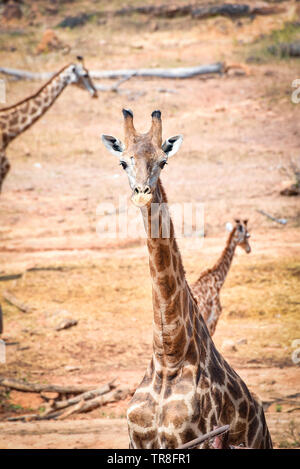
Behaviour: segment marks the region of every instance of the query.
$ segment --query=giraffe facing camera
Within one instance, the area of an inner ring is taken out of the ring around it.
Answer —
[[[160,111],[153,111],[151,129],[145,134],[140,134],[135,130],[132,111],[124,110],[123,115],[124,119],[125,143],[110,135],[102,135],[102,141],[109,151],[119,158],[120,164],[127,173],[133,202],[140,207],[146,230],[150,272],[152,283],[153,321],[153,351],[151,360],[141,383],[137,388],[127,410],[127,416],[130,444],[130,448],[160,449],[174,449],[212,430],[214,426],[230,425],[228,443],[232,445],[243,445],[254,448],[271,448],[272,444],[262,406],[249,391],[245,383],[229,365],[215,347],[201,313],[201,308],[187,282],[180,252],[175,237],[173,225],[171,220],[169,237],[163,237],[163,218],[160,210],[153,212],[150,205],[154,204],[167,206],[167,197],[159,176],[171,156],[177,152],[182,142],[182,135],[177,135],[162,142],[162,124]],[[152,222],[159,225],[158,236],[152,237]]]

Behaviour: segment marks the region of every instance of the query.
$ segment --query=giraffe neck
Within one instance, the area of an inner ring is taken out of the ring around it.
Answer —
[[[235,235],[236,233],[236,227],[230,234],[228,238],[226,246],[222,253],[220,258],[216,264],[212,269],[212,274],[215,280],[215,285],[220,289],[224,283],[232,262],[237,244],[238,242]]]
[[[0,110],[0,127],[2,135],[2,147],[3,149],[15,138],[36,122],[52,105],[69,83],[70,79],[70,73],[72,65],[68,65],[63,68],[48,81],[37,93],[22,101],[14,105]]]
[[[159,179],[151,205],[141,209],[147,234],[147,245],[149,253],[149,264],[152,283],[152,294],[154,318],[153,323],[153,351],[156,370],[166,370],[171,373],[175,372],[186,358],[193,332],[193,323],[196,318],[195,310],[197,306],[190,289],[186,281],[180,253],[174,234],[173,222],[169,217],[166,194]],[[166,233],[169,225],[169,234]]]

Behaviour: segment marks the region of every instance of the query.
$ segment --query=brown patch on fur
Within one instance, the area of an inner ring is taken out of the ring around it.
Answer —
[[[239,406],[239,414],[241,417],[242,418],[246,418],[248,414],[248,404],[246,400],[245,400],[241,402]]]
[[[198,437],[198,436],[191,428],[185,430],[181,433],[179,435],[182,441],[182,444],[186,443]]]
[[[164,276],[158,280],[158,282],[160,289],[162,295],[165,300],[169,300],[170,297],[175,293],[176,289],[176,283],[174,277],[171,275],[166,275]]]
[[[13,115],[10,120],[9,122],[10,126],[13,126],[17,124],[18,122],[18,116],[17,114],[13,114]]]
[[[248,434],[247,432],[248,440],[248,445],[249,443],[252,447],[257,430],[258,426],[258,421],[256,417],[255,417],[249,425],[248,428]]]
[[[235,414],[235,410],[231,400],[227,392],[225,390],[224,395],[224,402],[226,402],[226,404],[224,404],[220,415],[220,421],[222,421],[224,425],[225,424],[230,424]]]
[[[176,437],[174,435],[170,435],[164,432],[162,432],[161,436],[161,440],[165,447],[169,449],[176,449],[179,445],[179,444]]]
[[[152,425],[153,417],[153,415],[150,410],[147,405],[136,408],[132,412],[131,410],[130,417],[130,421],[132,421],[136,424],[142,427],[146,428]]]
[[[196,365],[198,361],[198,357],[197,350],[194,340],[191,340],[186,355],[186,359],[190,364],[195,365]]]
[[[178,292],[175,297],[173,301],[169,304],[168,305],[165,311],[166,324],[167,323],[168,324],[172,323],[175,319],[181,316],[181,292]]]
[[[184,326],[181,326],[176,336],[174,338],[173,336],[169,337],[166,333],[164,336],[164,343],[166,355],[167,355],[169,360],[175,361],[179,361],[182,355],[182,349],[186,339]]]
[[[172,402],[166,403],[163,408],[162,423],[166,426],[173,424],[175,428],[180,428],[188,418],[188,408],[186,404],[185,404],[183,400],[179,401],[178,400]]]
[[[170,265],[171,260],[171,256],[169,247],[162,244],[160,244],[155,255],[155,262],[158,272],[161,272],[168,268]]]
[[[156,275],[156,271],[151,260],[152,259],[149,259],[149,263],[150,273],[152,277],[155,277]]]

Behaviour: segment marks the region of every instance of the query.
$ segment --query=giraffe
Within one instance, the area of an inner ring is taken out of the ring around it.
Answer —
[[[233,259],[236,247],[239,246],[244,249],[246,253],[251,253],[251,248],[248,241],[250,237],[247,227],[248,220],[235,220],[235,226],[233,227],[231,223],[227,223],[226,228],[230,233],[227,240],[226,246],[219,259],[213,267],[202,272],[197,281],[192,286],[192,290],[199,303],[201,303],[204,319],[211,336],[214,334],[219,318],[222,312],[222,307],[220,301],[220,291],[224,283]]]
[[[0,109],[0,193],[3,182],[10,168],[10,164],[6,156],[6,149],[10,142],[34,124],[52,105],[66,87],[70,84],[74,84],[89,91],[92,97],[97,97],[97,91],[90,77],[88,70],[84,66],[82,56],[77,56],[78,63],[68,64],[61,69],[34,94],[19,102],[14,105]]]
[[[102,134],[102,140],[106,148],[119,159],[120,164],[127,174],[132,192],[131,201],[140,208],[146,230],[150,273],[152,281],[153,321],[153,353],[144,377],[131,400],[127,412],[130,448],[135,449],[175,448],[213,429],[215,425],[222,426],[230,423],[229,444],[250,446],[256,448],[271,448],[272,444],[265,418],[263,409],[250,393],[246,385],[216,349],[200,311],[196,300],[186,280],[180,252],[175,237],[173,224],[168,214],[167,198],[159,175],[170,159],[178,150],[182,141],[181,135],[168,138],[162,145],[162,123],[160,111],[153,111],[151,129],[143,135],[135,130],[132,111],[123,109],[125,136],[124,144],[114,136]]]

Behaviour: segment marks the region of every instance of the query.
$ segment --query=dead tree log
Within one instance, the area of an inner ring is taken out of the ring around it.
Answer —
[[[126,69],[106,71],[90,71],[90,76],[95,79],[118,79],[116,78],[128,79],[134,76],[139,77],[151,77],[175,79],[179,79],[190,78],[195,76],[216,73],[221,75],[224,71],[224,63],[212,63],[214,64],[203,65],[192,67],[182,67],[165,69],[161,68]],[[36,73],[4,67],[0,67],[0,73],[12,76],[17,79],[34,80],[46,80],[51,78],[55,74],[51,73]],[[115,88],[120,86],[120,84],[124,82],[122,81],[113,86],[108,88],[104,86],[96,89],[104,91],[115,91]]]
[[[273,221],[280,224],[285,225],[287,224],[287,220],[283,218],[277,218],[273,216],[262,210],[257,209],[257,212],[265,216]]]
[[[52,385],[42,384],[28,383],[9,378],[0,377],[0,386],[1,386],[19,391],[26,392],[33,392],[37,393],[44,392],[56,392],[60,394],[80,394],[94,390],[90,387],[86,386],[87,387],[67,386]]]
[[[268,51],[273,55],[275,55],[283,57],[300,57],[300,41],[295,41],[297,42],[289,43],[281,43],[277,45],[273,45],[269,47],[268,46]]]
[[[41,415],[39,414],[30,414],[22,415],[14,417],[10,417],[5,420],[10,421],[36,421],[56,419],[62,419],[75,413],[82,413],[89,412],[103,405],[123,399],[124,399],[129,395],[133,394],[131,390],[125,389],[120,389],[109,392],[105,395],[97,397],[86,402],[82,399],[77,403],[66,410],[65,409],[51,412],[46,411],[46,413]]]
[[[95,79],[105,79],[118,78],[130,76],[143,77],[151,77],[173,79],[183,79],[205,74],[214,74],[212,73],[222,74],[224,70],[224,63],[212,63],[214,64],[203,65],[192,67],[181,67],[165,69],[163,68],[154,68],[128,69],[108,71],[94,71],[90,72],[91,77]]]
[[[76,413],[86,413],[96,409],[101,406],[110,403],[118,401],[127,397],[130,392],[128,389],[124,390],[125,389],[118,389],[102,396],[97,397],[86,402],[81,400],[79,403],[74,406],[70,407],[67,411],[60,412],[48,415],[47,418],[57,418],[61,419],[65,418],[70,415]]]
[[[269,15],[279,13],[286,10],[284,8],[276,6],[266,6],[239,4],[231,4],[227,3],[229,4],[225,4],[214,6],[202,6],[193,9],[191,13],[193,18],[200,19],[204,19],[217,16],[223,16],[228,17],[234,19],[245,17],[253,17],[256,15]]]
[[[233,19],[258,15],[269,15],[279,13],[286,10],[283,7],[266,5],[252,5],[233,3],[226,3],[219,5],[213,6],[209,4],[205,5],[192,3],[187,5],[154,5],[135,7],[130,7],[119,9],[112,13],[113,16],[122,16],[136,14],[140,14],[160,18],[167,18],[169,19],[181,16],[191,16],[197,19],[205,19],[217,16],[225,16]]]
[[[21,311],[25,313],[27,313],[31,312],[34,308],[27,304],[17,299],[14,295],[7,291],[4,291],[3,294],[3,298],[10,304],[14,306]]]
[[[48,407],[52,411],[66,408],[67,407],[74,405],[81,401],[86,401],[105,394],[109,392],[113,389],[116,387],[114,386],[113,381],[99,388],[89,391],[80,394],[75,397],[68,399],[60,401],[55,401]],[[46,411],[48,410],[47,408]]]

